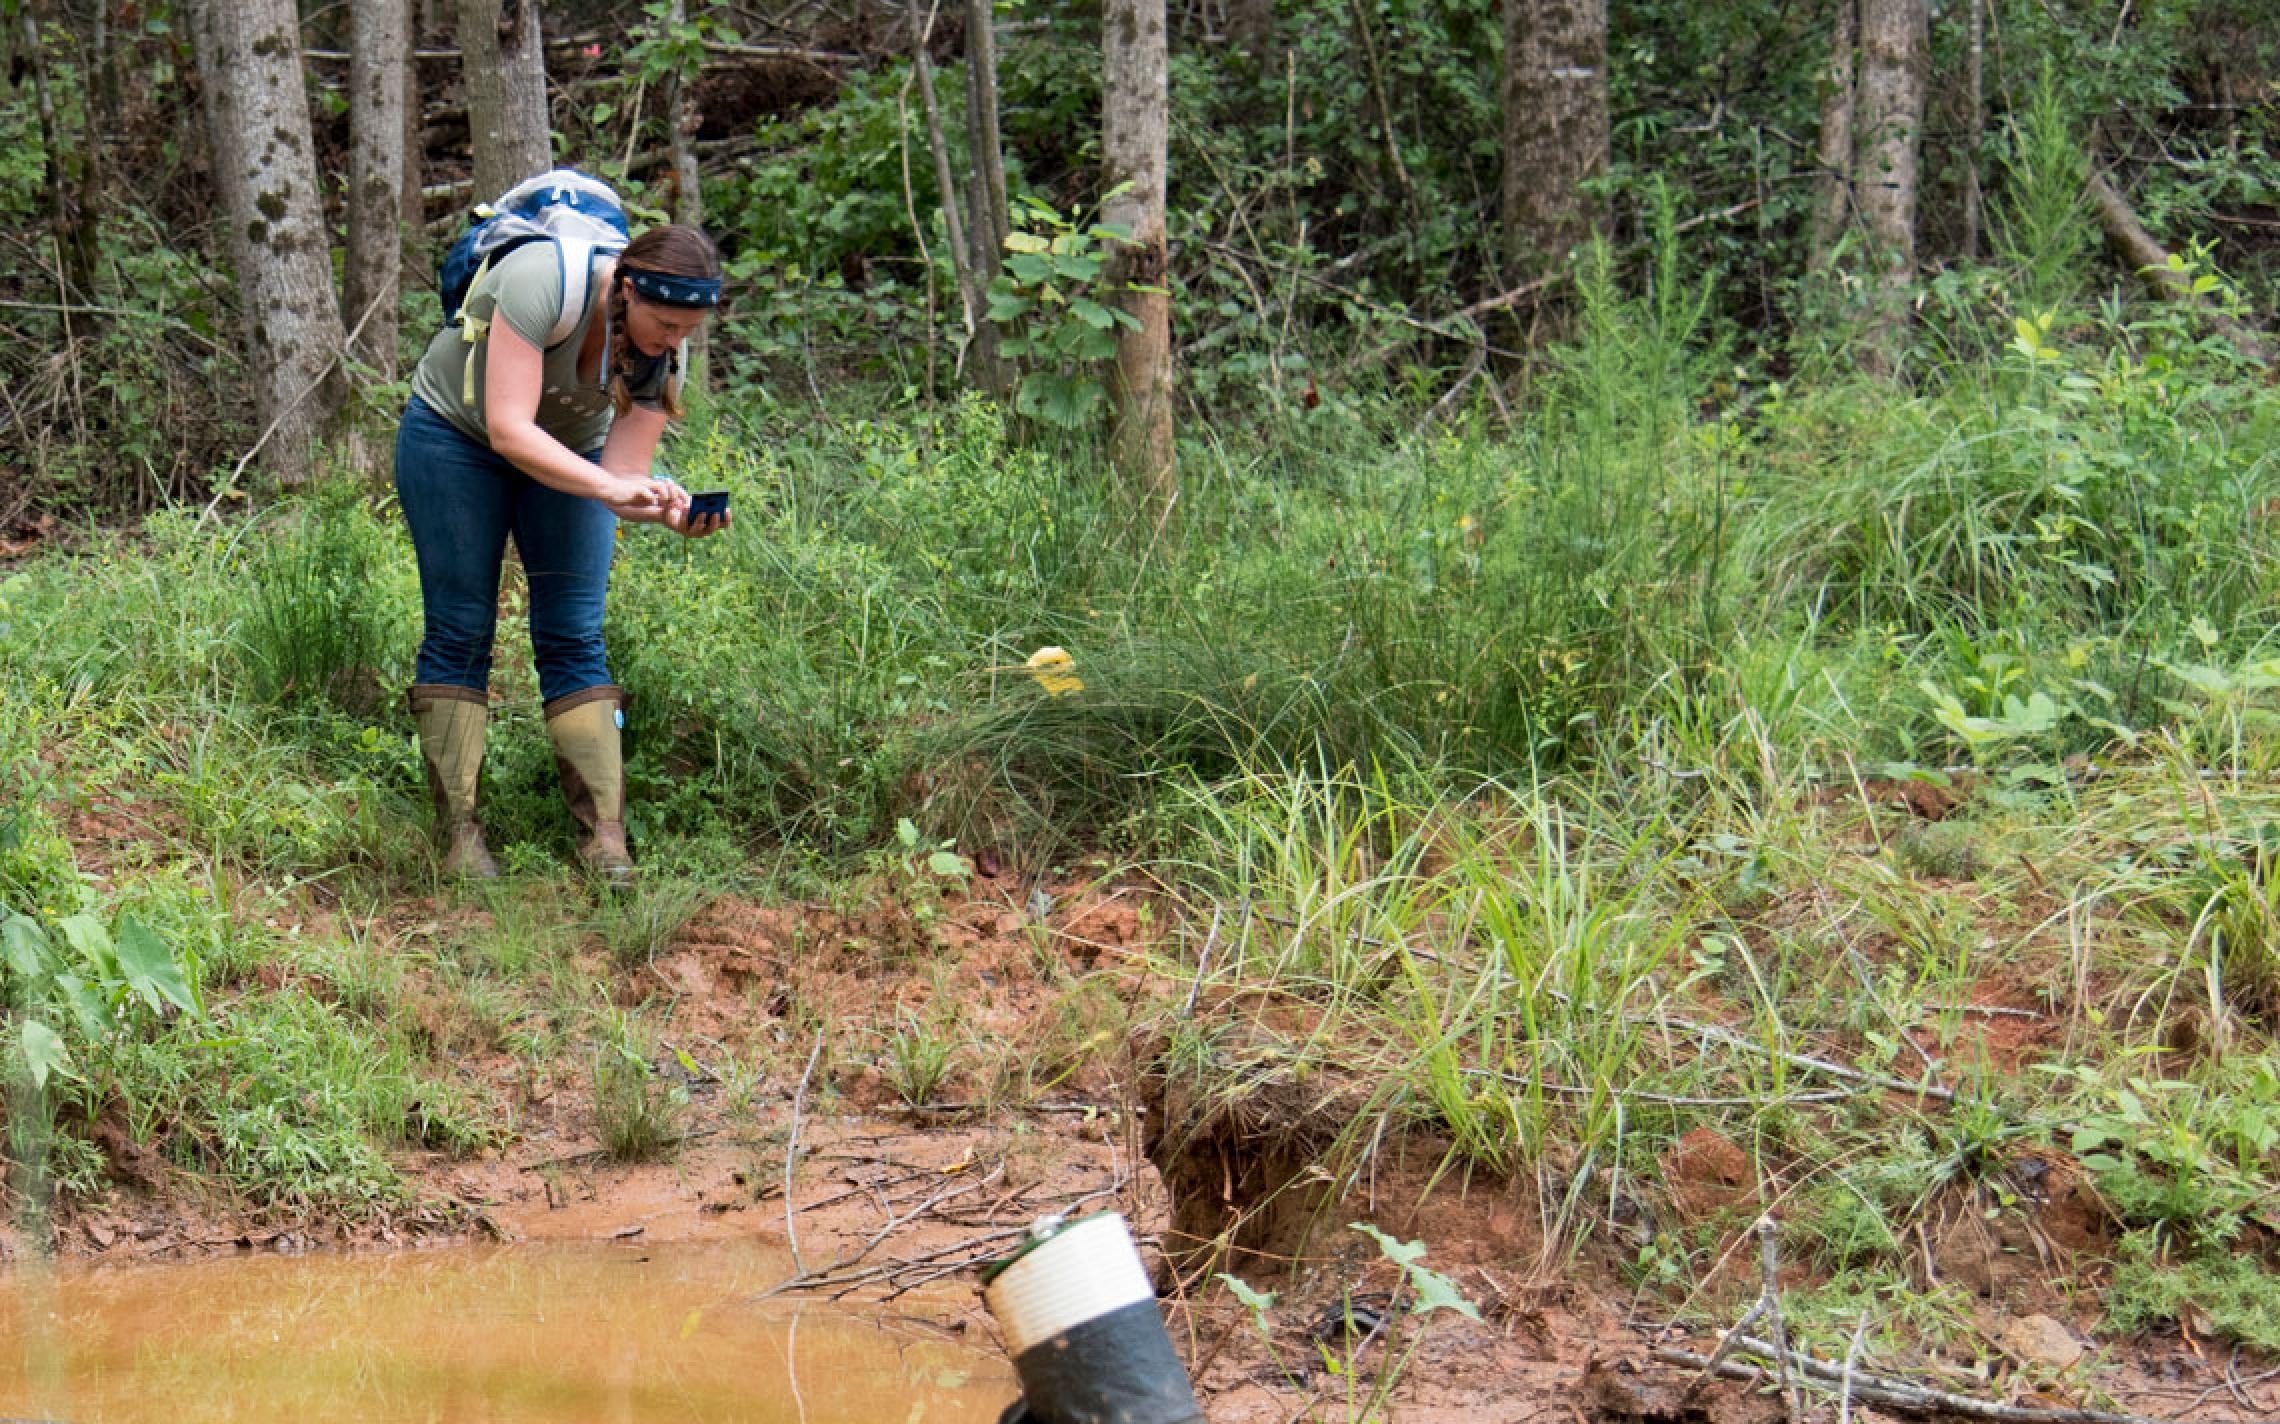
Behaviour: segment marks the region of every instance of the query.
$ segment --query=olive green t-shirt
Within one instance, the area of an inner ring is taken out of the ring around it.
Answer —
[[[573,451],[587,454],[602,446],[614,418],[604,379],[580,382],[577,359],[593,321],[606,319],[600,271],[609,258],[597,253],[592,258],[586,310],[568,336],[550,349],[545,343],[562,311],[563,287],[558,243],[541,240],[519,246],[498,263],[464,305],[463,315],[484,322],[503,321],[543,354],[542,386],[535,418],[538,426]],[[488,338],[469,343],[462,323],[445,326],[432,341],[413,374],[412,392],[463,434],[489,445],[484,409]],[[638,363],[649,368],[628,382],[636,403],[654,407],[661,396],[669,362]],[[466,399],[468,363],[473,362],[472,400]],[[606,358],[624,354],[605,350]]]

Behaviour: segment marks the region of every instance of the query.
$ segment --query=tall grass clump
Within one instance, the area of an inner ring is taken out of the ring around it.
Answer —
[[[1579,788],[1516,791],[1490,786],[1459,802],[1403,789],[1383,778],[1250,777],[1180,793],[1156,871],[1190,904],[1190,923],[1211,925],[1212,957],[1192,970],[1210,1039],[1247,1046],[1240,1060],[1212,1051],[1184,1055],[1204,1098],[1236,1102],[1272,1081],[1262,1062],[1283,1061],[1353,1110],[1326,1162],[1335,1173],[1357,1170],[1373,1151],[1413,1126],[1445,1133],[1459,1162],[1602,1189],[1675,1134],[1656,1107],[1735,1070],[1674,1034],[1669,1024],[1698,898],[1665,870],[1684,832],[1652,803],[1596,804]]]
[[[418,610],[399,597],[405,541],[364,507],[361,488],[352,482],[336,480],[285,511],[246,556],[245,615],[239,629],[242,659],[252,692],[263,701],[329,703],[360,714],[371,714],[385,699],[384,692],[408,682],[408,653],[418,637]]]
[[[2072,333],[2035,318],[1982,313],[1970,319],[1999,322],[2011,340],[1993,367],[1959,369],[1950,380],[1908,396],[1845,389],[1810,398],[1770,424],[1738,555],[1763,607],[1785,609],[1835,630],[1859,629],[1975,650],[1971,662],[1996,649],[2013,658],[2063,655],[2069,669],[2127,697],[2099,714],[2139,722],[2158,719],[2148,660],[2199,650],[2202,630],[2233,652],[2253,644],[2270,622],[2274,568],[2261,512],[2280,487],[2280,429],[2225,359],[2200,346],[2175,312],[2125,320],[2112,313]]]

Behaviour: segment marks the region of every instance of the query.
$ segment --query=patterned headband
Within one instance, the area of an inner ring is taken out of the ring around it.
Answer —
[[[624,268],[624,276],[634,291],[648,300],[665,305],[694,308],[708,308],[718,305],[723,284],[718,277],[706,278],[687,277],[635,268]]]

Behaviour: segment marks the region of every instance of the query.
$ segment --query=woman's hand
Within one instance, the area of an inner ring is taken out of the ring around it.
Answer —
[[[622,521],[633,523],[671,523],[673,519],[685,515],[689,497],[686,491],[669,479],[627,475],[619,475],[598,495],[602,502]]]
[[[692,519],[689,515],[686,495],[680,508],[670,513],[662,522],[670,528],[688,538],[700,538],[727,529],[732,515],[725,510],[717,514],[698,515]]]

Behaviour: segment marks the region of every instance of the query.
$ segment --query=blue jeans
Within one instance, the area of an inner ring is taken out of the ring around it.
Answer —
[[[415,546],[423,599],[424,633],[417,660],[417,682],[488,690],[500,577],[507,539],[513,538],[528,580],[530,634],[543,699],[549,701],[610,682],[601,627],[617,520],[598,500],[562,493],[537,482],[479,442],[469,439],[415,396],[399,426],[395,457],[395,489]]]

